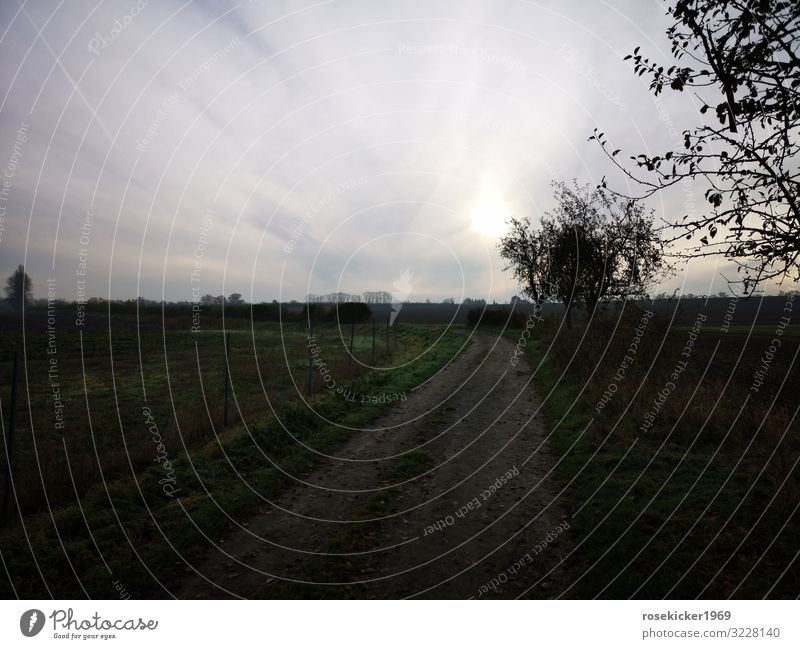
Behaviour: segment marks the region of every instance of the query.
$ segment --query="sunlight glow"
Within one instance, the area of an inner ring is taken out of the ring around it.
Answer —
[[[506,222],[511,213],[508,207],[503,201],[496,199],[489,199],[479,203],[472,213],[473,227],[478,231],[485,235],[494,237],[499,236],[506,231]]]

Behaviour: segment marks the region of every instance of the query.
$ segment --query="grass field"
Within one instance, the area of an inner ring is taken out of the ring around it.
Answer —
[[[791,324],[776,335],[777,325],[721,327],[719,322],[705,321],[698,331],[653,320],[647,324],[634,355],[629,353],[638,328],[641,334],[641,311],[628,313],[615,328],[602,322],[587,330],[557,331],[554,322],[540,327],[527,352],[534,368],[554,451],[561,457],[559,476],[566,489],[564,498],[574,517],[574,547],[566,561],[574,586],[565,596],[591,598],[795,597],[800,570],[797,560],[800,493],[800,440],[797,416],[800,375],[797,364],[800,327]],[[781,341],[759,386],[754,378],[775,338]],[[695,338],[688,354],[682,355],[694,332]],[[656,416],[649,426],[643,426],[654,411]],[[619,375],[626,355],[631,361]],[[673,378],[676,367],[684,368]]]
[[[3,597],[157,597],[194,569],[211,541],[219,543],[236,523],[244,524],[261,506],[317,467],[322,456],[349,440],[350,429],[365,425],[386,411],[399,396],[433,375],[464,346],[467,330],[437,325],[402,325],[389,332],[371,323],[340,327],[332,322],[315,326],[313,340],[301,324],[233,322],[192,333],[185,323],[162,328],[124,320],[110,329],[58,330],[54,355],[44,327],[0,339],[0,375],[10,376],[12,349],[23,350],[13,464],[15,489],[10,524],[0,532],[0,557],[7,579],[0,580]],[[634,306],[617,319],[595,321],[590,327],[560,328],[555,318],[532,324],[525,338],[521,330],[494,331],[516,343],[531,365],[565,507],[571,517],[569,554],[562,558],[568,597],[792,597],[800,576],[796,539],[800,533],[800,441],[798,421],[800,327],[785,320],[750,327],[699,315],[694,325],[675,326]],[[328,551],[364,549],[363,528],[356,525],[331,541]],[[398,478],[417,476],[430,458],[410,454],[392,468]],[[272,591],[283,597],[321,596],[318,589],[285,584]],[[226,332],[230,332],[229,424],[224,426]],[[368,503],[366,514],[388,512],[391,504],[376,497]],[[9,419],[7,382],[1,396],[4,424]],[[328,569],[319,561],[305,567],[318,577]],[[56,382],[62,419],[53,397]]]
[[[54,346],[48,346],[48,332],[43,329],[0,337],[0,375],[8,387],[14,348],[20,351],[19,382],[14,453],[16,495],[24,512],[34,511],[46,504],[57,505],[75,489],[80,493],[103,478],[112,479],[153,462],[157,454],[149,429],[155,424],[168,453],[173,454],[209,441],[223,424],[224,414],[226,339],[222,328],[201,331],[151,328],[56,332]],[[228,415],[229,425],[249,417],[266,416],[275,403],[320,391],[324,386],[319,372],[309,370],[308,331],[298,324],[259,323],[251,328],[228,329],[231,341],[229,356],[230,380]],[[315,339],[323,351],[321,356],[342,382],[366,371],[373,361],[371,323],[357,325],[353,332],[354,358],[350,358],[350,327],[327,323],[315,329]],[[387,353],[385,330],[376,331],[375,364],[380,364]],[[9,389],[2,396],[5,414],[8,418]],[[69,455],[75,485],[70,478],[65,455]]]
[[[351,327],[331,324],[314,328],[317,364],[309,363],[308,331],[296,325],[282,328],[275,323],[231,331],[229,427],[223,428],[225,338],[221,330],[192,334],[182,331],[149,330],[58,334],[57,343],[59,397],[63,405],[64,427],[56,429],[46,336],[28,334],[25,339],[26,363],[21,373],[13,469],[21,519],[15,517],[0,535],[0,553],[10,580],[0,580],[3,597],[117,597],[120,583],[132,597],[164,595],[162,581],[188,570],[200,547],[232,525],[228,517],[247,516],[263,502],[312,469],[322,454],[348,439],[348,428],[366,424],[392,403],[392,397],[427,379],[465,343],[461,332],[434,326],[402,326],[388,337],[378,328],[373,364],[372,323],[359,324],[352,333],[355,360],[349,357]],[[7,335],[2,341],[0,372],[10,373],[9,351],[24,342]],[[336,384],[323,380],[322,363]]]

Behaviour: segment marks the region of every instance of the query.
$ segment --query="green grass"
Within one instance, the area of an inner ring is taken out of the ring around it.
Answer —
[[[564,562],[572,587],[567,596],[584,598],[741,597],[796,597],[800,566],[792,562],[800,526],[795,510],[798,500],[798,472],[791,469],[798,456],[798,444],[778,441],[788,421],[790,388],[780,391],[779,380],[769,385],[770,391],[751,403],[747,415],[733,423],[752,374],[750,363],[761,354],[762,340],[746,350],[744,367],[734,367],[732,361],[745,342],[727,337],[731,352],[712,359],[713,337],[703,339],[681,386],[648,434],[636,429],[673,362],[671,350],[683,340],[685,332],[672,330],[650,377],[645,377],[646,369],[655,356],[657,345],[645,346],[616,395],[620,400],[598,414],[593,407],[629,342],[613,339],[604,359],[600,357],[609,334],[590,335],[579,349],[574,362],[569,361],[581,331],[555,341],[547,334],[526,348],[543,404],[543,413],[556,457],[562,458],[556,474],[566,488],[564,506],[574,517],[571,529],[575,553]],[[775,373],[787,372],[790,386],[797,380],[796,370],[787,364]],[[766,405],[776,393],[780,406],[769,411]]]
[[[101,481],[129,474],[131,465],[138,470],[152,464],[155,454],[142,413],[148,408],[170,453],[206,444],[223,425],[225,378],[225,337],[222,330],[161,329],[153,327],[137,331],[133,319],[110,331],[65,329],[56,331],[56,355],[47,354],[47,334],[39,329],[27,331],[24,342],[19,332],[7,332],[0,336],[0,377],[10,377],[14,348],[21,352],[14,459],[16,491],[23,511],[29,513],[65,502]],[[256,323],[252,329],[231,330],[229,413],[229,426],[241,422],[241,417],[258,418],[270,410],[271,404],[298,398],[308,387],[308,357],[307,330],[299,324]],[[351,361],[344,345],[349,345],[349,326],[344,343],[334,322],[314,327],[325,361],[343,384],[366,372],[364,365]],[[372,364],[371,323],[356,326],[355,357],[364,363]],[[48,373],[51,357],[57,360],[59,393],[64,415],[64,428],[56,428],[51,382]],[[382,365],[386,345],[376,344],[374,364]],[[324,388],[319,374],[312,372],[312,391],[317,393]],[[7,419],[9,394],[3,380],[3,413]],[[65,442],[71,466],[67,467],[64,449]],[[4,450],[0,447],[0,461],[5,462]],[[68,474],[71,467],[75,484]]]
[[[391,471],[391,477],[397,481],[405,481],[414,479],[429,470],[435,466],[434,458],[425,450],[416,449],[404,454],[397,459]]]
[[[177,499],[165,496],[158,482],[166,476],[161,464],[112,478],[104,485],[91,486],[77,499],[74,494],[49,511],[29,515],[0,534],[0,551],[12,583],[0,579],[0,594],[4,597],[117,597],[113,581],[119,581],[133,598],[164,595],[155,578],[169,585],[188,570],[185,561],[196,563],[209,545],[206,537],[216,541],[232,527],[226,515],[241,521],[254,514],[264,498],[273,498],[290,485],[289,475],[307,475],[317,464],[320,456],[293,442],[273,416],[248,418],[248,429],[240,425],[218,433],[213,440],[182,453],[172,448],[170,458],[179,491]],[[327,425],[297,401],[278,402],[276,414],[300,441],[321,453],[328,453],[350,437],[346,427],[362,427],[384,412],[390,405],[353,403],[328,390],[311,397],[313,408],[340,426]],[[462,332],[451,329],[435,347],[411,364],[395,370],[365,373],[352,379],[351,388],[358,393],[376,395],[407,391],[434,373],[455,354],[464,341]],[[431,345],[443,330],[439,327],[409,327],[402,328],[393,364],[411,359]]]

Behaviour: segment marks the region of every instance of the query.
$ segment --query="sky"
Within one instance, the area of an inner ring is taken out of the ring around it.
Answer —
[[[191,300],[203,294],[241,293],[248,301],[303,299],[306,294],[399,289],[412,301],[471,298],[502,302],[519,291],[497,252],[496,242],[508,215],[538,217],[553,205],[550,181],[574,179],[595,185],[605,173],[622,190],[625,180],[611,172],[598,145],[587,139],[598,126],[625,155],[669,148],[682,129],[697,124],[700,99],[670,93],[657,102],[623,57],[639,44],[657,59],[669,62],[664,4],[658,0],[566,1],[325,0],[321,2],[128,0],[109,2],[7,0],[0,5],[0,189],[0,273],[6,275],[22,262],[33,279],[36,297],[46,297],[48,287],[67,301],[83,296]],[[653,289],[701,293],[718,292],[735,273],[723,258],[693,261]],[[658,218],[675,219],[701,206],[702,187],[662,194],[650,203]]]

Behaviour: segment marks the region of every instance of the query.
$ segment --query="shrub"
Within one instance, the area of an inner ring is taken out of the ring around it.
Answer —
[[[476,308],[470,310],[467,317],[469,325],[474,327],[479,325],[490,326],[498,326],[515,329],[524,327],[526,316],[519,312],[510,310],[505,308],[499,309]]]

